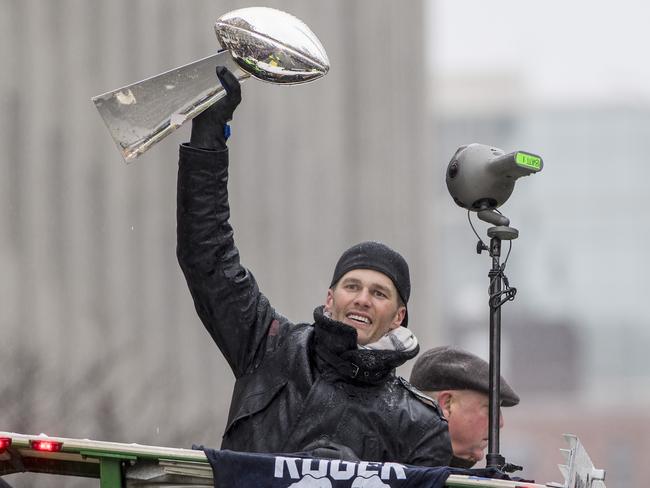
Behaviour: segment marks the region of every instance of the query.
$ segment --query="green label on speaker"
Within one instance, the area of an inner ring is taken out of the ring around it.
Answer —
[[[530,169],[534,171],[539,171],[541,168],[541,158],[533,155],[521,152],[517,152],[515,160],[517,164],[522,167]]]

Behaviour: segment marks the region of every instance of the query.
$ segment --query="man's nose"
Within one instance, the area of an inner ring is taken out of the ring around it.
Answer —
[[[370,302],[370,291],[366,288],[361,288],[357,294],[355,298],[355,302],[361,305],[367,306]]]
[[[501,409],[499,411],[499,427],[500,429],[504,427],[504,418]]]

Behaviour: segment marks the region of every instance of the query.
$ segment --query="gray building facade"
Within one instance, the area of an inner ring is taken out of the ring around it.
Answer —
[[[183,127],[133,164],[125,165],[89,98],[213,53],[218,49],[211,25],[220,14],[246,5],[241,2],[150,0],[83,1],[1,0],[0,53],[4,69],[0,82],[0,136],[3,150],[0,159],[0,267],[0,334],[0,430],[185,447],[193,443],[219,446],[233,382],[231,372],[198,320],[175,257],[175,181],[178,144],[189,138],[189,127]],[[425,347],[435,341],[435,324],[431,315],[433,234],[430,186],[433,171],[426,152],[427,124],[425,94],[422,2],[355,1],[303,2],[281,0],[257,2],[291,12],[308,24],[321,40],[331,60],[331,71],[323,80],[303,86],[280,87],[249,80],[243,86],[243,102],[232,123],[230,188],[233,224],[243,263],[251,269],[276,308],[292,319],[310,321],[313,308],[323,302],[335,260],[344,249],[361,240],[380,239],[400,250],[411,263],[413,290],[409,321]]]

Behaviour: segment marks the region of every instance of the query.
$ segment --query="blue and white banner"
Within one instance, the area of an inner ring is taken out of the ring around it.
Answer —
[[[204,449],[213,470],[215,488],[245,487],[266,488],[403,488],[444,488],[447,477],[452,473],[458,471],[448,467],[425,468],[396,463],[354,462],[326,459],[306,458],[289,455],[279,455],[252,453],[245,453],[223,450]]]

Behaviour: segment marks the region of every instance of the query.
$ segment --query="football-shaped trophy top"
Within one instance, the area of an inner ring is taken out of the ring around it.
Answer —
[[[283,11],[265,7],[250,7],[232,11],[220,17],[215,24],[215,32],[222,47],[228,50],[237,64],[244,70],[259,80],[279,84],[296,84],[308,82],[324,76],[329,71],[329,60],[322,45],[314,33],[299,19]]]

